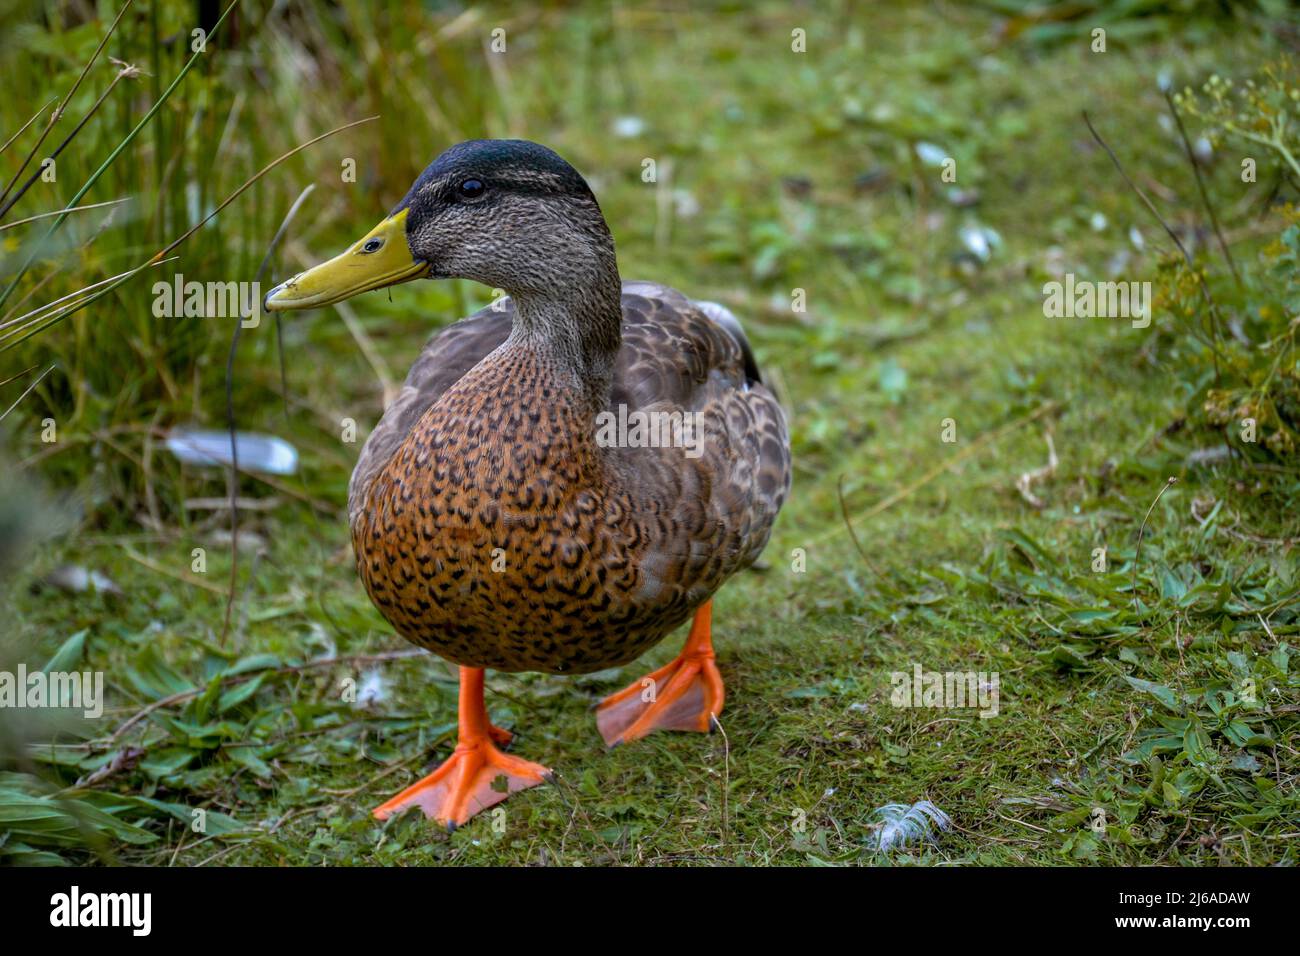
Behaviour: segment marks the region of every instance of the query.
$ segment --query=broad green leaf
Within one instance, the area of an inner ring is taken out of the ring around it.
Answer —
[[[1160,581],[1162,598],[1177,601],[1187,593],[1187,586],[1171,569],[1162,568]]]
[[[1210,742],[1208,736],[1198,722],[1190,723],[1184,735],[1183,742],[1183,750],[1194,763],[1202,763],[1207,759]]]
[[[231,677],[251,671],[273,669],[283,667],[283,661],[279,656],[267,653],[245,656],[221,672],[221,677]]]
[[[133,801],[142,806],[151,808],[173,817],[188,827],[192,826],[196,818],[194,811],[200,808],[143,797],[132,797]],[[221,836],[244,831],[248,828],[231,816],[211,809],[203,808],[205,812],[204,817],[204,835]]]
[[[1068,612],[1068,620],[1078,623],[1088,623],[1103,620],[1110,620],[1116,617],[1118,610],[1111,608],[1083,608]]]
[[[137,655],[135,659],[125,670],[126,676],[138,691],[151,701],[193,689],[193,684],[184,678],[164,662],[153,645],[148,645]]]
[[[260,687],[264,676],[259,675],[231,688],[221,695],[217,705],[218,713],[222,714],[244,702],[255,694]]]
[[[1177,752],[1183,748],[1183,737],[1172,736],[1154,736],[1142,742],[1138,746],[1122,755],[1121,759],[1129,763],[1145,763],[1152,756],[1159,753]]]
[[[1124,679],[1133,687],[1138,690],[1150,694],[1166,707],[1175,711],[1179,710],[1179,703],[1176,695],[1168,686],[1125,675]]]
[[[265,779],[271,779],[274,775],[273,769],[254,752],[256,748],[247,746],[233,746],[223,748],[223,752],[235,763],[251,771],[255,776]]]
[[[195,751],[184,747],[173,747],[151,752],[140,762],[140,769],[154,777],[163,777],[182,770],[190,764],[196,755]]]
[[[85,642],[88,630],[82,629],[65,640],[58,650],[42,669],[44,673],[73,671],[82,660],[84,655]]]

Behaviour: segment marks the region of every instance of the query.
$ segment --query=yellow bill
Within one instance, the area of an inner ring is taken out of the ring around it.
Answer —
[[[335,303],[367,291],[397,284],[421,277],[428,272],[429,264],[413,258],[406,239],[405,228],[407,209],[384,220],[345,252],[290,279],[271,290],[264,299],[264,308],[270,312],[314,308]]]

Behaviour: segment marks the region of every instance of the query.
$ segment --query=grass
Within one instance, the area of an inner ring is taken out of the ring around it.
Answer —
[[[1163,68],[1181,83],[1250,72],[1278,46],[1268,18],[1119,18],[1107,54],[1088,52],[1088,23],[1041,24],[1003,43],[1000,16],[984,8],[838,7],[835,16],[792,15],[778,4],[714,14],[580,7],[526,16],[385,14],[369,22],[344,2],[337,19],[305,6],[277,24],[240,10],[247,48],[216,53],[133,161],[198,171],[218,166],[180,132],[244,98],[229,148],[243,165],[221,173],[233,183],[297,143],[364,114],[383,118],[319,154],[303,153],[219,218],[177,268],[224,279],[250,277],[282,214],[308,180],[318,185],[277,258],[277,278],[361,235],[444,145],[470,135],[522,135],[552,144],[591,176],[616,237],[624,276],[654,278],[737,310],[792,411],[795,487],[760,569],[732,580],[716,600],[715,624],[728,698],[720,735],[661,735],[606,753],[590,707],[677,652],[675,636],[633,666],[589,676],[488,675],[493,719],[518,733],[514,751],[558,770],[559,785],[522,793],[450,836],[416,818],[377,825],[365,811],[443,759],[454,742],[455,670],[436,658],[409,654],[371,606],[352,570],[342,503],[356,446],[338,440],[345,417],[365,428],[380,414],[380,371],[399,377],[427,332],[488,301],[488,291],[465,284],[407,286],[352,302],[375,359],[331,310],[284,325],[288,389],[282,400],[272,325],[248,331],[235,368],[240,427],[282,433],[302,452],[302,480],[241,481],[240,493],[271,505],[241,514],[242,559],[233,632],[222,642],[230,557],[225,517],[184,503],[225,494],[224,477],[174,464],[156,446],[157,429],[193,419],[220,428],[227,328],[205,319],[179,329],[147,322],[148,282],[127,285],[103,307],[34,342],[19,369],[55,358],[64,370],[35,391],[8,436],[25,483],[42,478],[70,530],[45,542],[16,572],[8,659],[102,669],[111,695],[103,721],[7,728],[10,774],[0,779],[10,861],[192,864],[1281,864],[1296,863],[1297,741],[1295,514],[1300,491],[1294,459],[1188,456],[1233,440],[1196,420],[1206,354],[1170,309],[1144,331],[1110,319],[1044,319],[1041,284],[1062,268],[1099,278],[1122,255],[1121,275],[1153,279],[1171,245],[1086,132],[1081,109],[1181,231],[1203,222],[1197,192],[1153,77]],[[1283,175],[1245,187],[1229,154],[1205,170],[1240,263],[1255,263],[1283,226],[1266,193],[1296,194]],[[891,706],[891,673],[924,670],[998,672],[999,715]],[[936,840],[881,854],[871,848],[878,806],[930,800],[954,821]],[[101,570],[123,596],[26,588],[63,562]],[[913,148],[921,140],[950,151],[976,206],[958,208]],[[102,256],[178,233],[184,218],[132,225]],[[1001,239],[985,264],[963,252],[961,227],[990,226]],[[639,176],[647,156],[682,194],[667,204]],[[0,117],[15,130],[41,100],[35,81]],[[500,22],[512,53],[490,70],[480,45]],[[1016,479],[1045,465],[1049,433],[1060,463],[1020,494]],[[360,708],[344,692],[379,679],[382,700]],[[65,63],[73,76],[97,33],[86,26]],[[148,41],[148,20],[125,24],[122,45]],[[608,132],[626,114],[645,122],[632,139]],[[358,183],[338,183],[339,159],[358,159]],[[56,445],[38,439],[44,415],[60,422]],[[808,53],[789,51],[793,27],[808,29]],[[790,312],[792,289],[806,290],[807,312]],[[261,50],[262,78],[242,60]]]

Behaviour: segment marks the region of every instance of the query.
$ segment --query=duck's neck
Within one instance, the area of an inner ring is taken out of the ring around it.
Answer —
[[[561,378],[572,378],[572,385],[591,408],[593,415],[604,409],[608,401],[616,358],[621,344],[621,282],[613,252],[611,248],[606,255],[600,255],[595,267],[583,270],[544,290],[511,293],[517,309],[507,348],[523,349],[534,353]]]

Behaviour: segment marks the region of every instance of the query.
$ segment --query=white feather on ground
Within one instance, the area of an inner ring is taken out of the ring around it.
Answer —
[[[927,799],[910,805],[904,804],[888,804],[876,809],[873,814],[882,820],[869,840],[872,847],[885,852],[916,842],[933,841],[933,829],[946,830],[951,826],[951,818]]]
[[[380,672],[376,670],[371,670],[363,675],[360,685],[357,690],[356,707],[364,709],[373,709],[386,700],[387,696],[387,684]]]

